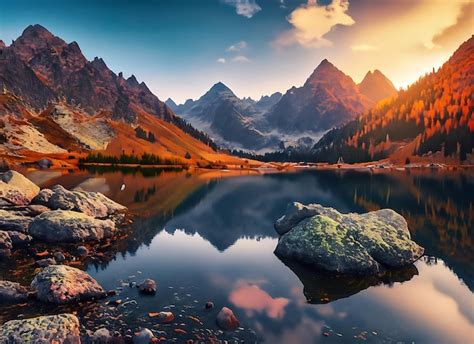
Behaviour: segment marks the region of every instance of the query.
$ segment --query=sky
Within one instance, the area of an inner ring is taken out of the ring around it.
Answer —
[[[0,37],[8,46],[29,24],[40,24],[67,42],[77,41],[87,59],[100,56],[115,73],[123,72],[125,77],[134,74],[140,82],[144,81],[160,99],[165,100],[170,97],[178,103],[199,97],[218,81],[225,83],[240,97],[258,98],[276,91],[284,92],[292,86],[300,86],[323,59],[327,59],[359,83],[369,70],[379,69],[398,87],[405,87],[425,73],[440,66],[460,44],[474,34],[474,0],[186,0],[107,0],[101,1],[79,0],[0,0]]]

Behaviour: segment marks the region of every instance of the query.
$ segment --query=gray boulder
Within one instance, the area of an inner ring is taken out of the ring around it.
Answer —
[[[32,241],[33,238],[31,236],[21,232],[13,231],[6,231],[9,236],[11,240],[13,246],[24,246],[28,244]]]
[[[35,217],[28,229],[28,233],[36,239],[42,240],[48,242],[72,242],[95,241],[110,237],[114,234],[116,229],[113,221],[109,220],[101,220],[85,214],[74,211],[58,210],[53,210],[41,214]]]
[[[58,304],[62,304],[84,300],[100,298],[106,295],[105,290],[99,285],[97,281],[84,271],[65,265],[50,265],[45,268],[35,276],[31,284],[31,288],[37,292],[37,297],[40,301]]]
[[[0,199],[14,205],[24,205],[29,204],[32,199],[39,193],[40,189],[39,187],[21,174],[15,171],[11,170],[0,174]]]
[[[385,209],[362,214],[351,213],[347,214],[342,214],[332,208],[328,208],[315,204],[305,206],[289,206],[286,214],[278,220],[279,231],[284,233],[280,238],[274,253],[278,256],[295,260],[322,270],[339,273],[348,274],[370,275],[383,272],[388,268],[397,268],[410,265],[423,255],[424,249],[412,241],[405,219],[393,210]],[[289,225],[293,226],[287,231]]]
[[[23,232],[27,232],[29,224],[34,220],[30,217],[19,215],[7,210],[0,209],[0,230],[5,230]]]
[[[60,315],[42,316],[28,319],[16,320],[11,320],[0,326],[0,344],[44,343],[80,344],[80,326],[78,318],[72,314],[58,314]]]
[[[69,191],[59,184],[50,189],[43,189],[31,203],[44,205],[51,209],[55,210],[59,209],[64,210],[70,210],[80,212],[93,217],[100,218],[106,218],[125,211],[125,207],[111,200],[102,194],[97,192],[75,191]]]
[[[11,239],[8,233],[4,231],[0,231],[0,258],[3,257],[7,257],[11,255],[12,243]]]
[[[27,300],[28,296],[28,290],[26,287],[22,286],[18,283],[4,280],[0,280],[0,304],[3,303],[21,302]]]

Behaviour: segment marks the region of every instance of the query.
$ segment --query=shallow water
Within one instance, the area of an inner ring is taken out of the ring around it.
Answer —
[[[143,324],[180,341],[191,338],[193,329],[206,328],[217,330],[214,320],[218,310],[224,305],[232,308],[241,322],[242,329],[234,334],[217,334],[222,338],[273,343],[391,342],[442,343],[469,343],[474,339],[474,271],[473,267],[474,177],[471,173],[430,171],[416,172],[397,171],[378,173],[347,171],[309,171],[298,173],[212,179],[183,171],[125,171],[83,171],[79,173],[60,175],[37,171],[28,176],[45,186],[59,183],[71,188],[100,191],[128,207],[134,214],[133,235],[115,248],[115,255],[111,261],[87,264],[87,271],[107,289],[121,288],[119,297],[125,301],[136,300],[111,311],[105,316],[92,305],[81,306],[80,317],[90,307],[93,319],[83,318],[82,323],[113,325],[109,315],[120,314],[132,329]],[[381,279],[332,278],[296,264],[279,260],[273,253],[278,240],[272,224],[284,211],[287,203],[295,200],[305,203],[318,203],[335,208],[342,212],[362,212],[388,207],[400,212],[407,220],[414,240],[425,248],[426,256],[413,266]],[[158,283],[158,293],[153,297],[143,297],[123,282],[138,281],[153,277]],[[146,313],[170,308],[178,316],[175,324],[156,327]],[[44,312],[54,313],[60,310],[36,305],[1,312],[4,319]],[[203,304],[210,299],[217,305],[212,311],[204,311]],[[13,268],[0,267],[1,277],[11,277]],[[186,329],[188,333],[178,335],[173,332],[174,327]],[[199,324],[187,316],[197,316],[204,325]]]

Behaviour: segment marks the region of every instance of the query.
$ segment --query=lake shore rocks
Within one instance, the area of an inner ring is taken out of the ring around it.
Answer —
[[[33,218],[28,216],[18,215],[16,213],[0,209],[0,230],[5,230],[16,231],[26,233],[28,229],[30,223],[32,222]]]
[[[277,220],[275,227],[276,231],[281,235],[274,254],[284,258],[292,259],[325,271],[344,274],[366,275],[379,274],[390,268],[398,268],[412,264],[423,255],[424,249],[412,241],[405,219],[393,210],[384,209],[361,214],[351,213],[343,214],[332,208],[327,208],[317,204],[305,205],[296,202],[289,205],[284,216]]]
[[[97,281],[84,271],[65,265],[49,265],[36,275],[31,284],[31,289],[37,292],[37,299],[41,301],[58,304],[62,304],[84,300],[95,299],[105,297],[106,293],[104,289],[99,285]]]
[[[34,197],[39,193],[40,189],[39,187],[21,174],[12,170],[8,171],[0,174],[0,200],[8,203],[14,205],[24,205],[29,204]]]
[[[28,290],[26,287],[22,286],[18,283],[4,280],[0,280],[0,304],[5,303],[12,303],[21,302],[27,300],[28,296]]]
[[[36,216],[29,226],[28,232],[33,238],[48,242],[73,242],[96,241],[111,237],[114,233],[116,229],[115,224],[112,220],[100,220],[86,214],[67,210],[52,210]]]
[[[78,318],[72,314],[58,314],[60,315],[42,316],[34,318],[18,320],[11,320],[0,326],[0,344],[23,343],[53,343],[76,344],[80,344],[80,327]]]
[[[125,217],[126,207],[115,202],[98,192],[70,191],[59,185],[42,190],[35,184],[18,172],[11,170],[0,174],[0,258],[10,257],[18,247],[24,247],[39,241],[50,243],[68,243],[101,241],[117,234],[116,225],[121,224]]]
[[[33,204],[43,205],[54,210],[70,210],[82,213],[97,218],[105,218],[126,211],[125,207],[111,200],[102,194],[97,192],[75,191],[69,191],[59,184],[49,189],[42,189],[39,193],[32,201]]]

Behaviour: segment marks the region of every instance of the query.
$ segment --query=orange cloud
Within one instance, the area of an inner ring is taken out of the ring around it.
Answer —
[[[282,46],[295,44],[299,44],[305,47],[314,48],[332,45],[332,42],[324,37],[335,25],[343,25],[350,26],[356,22],[347,13],[349,6],[349,0],[334,0],[330,5],[324,6],[319,6],[315,0],[308,0],[308,3],[297,8],[289,16],[288,21],[294,28],[280,35],[274,43],[277,46]]]
[[[256,285],[240,282],[234,290],[229,294],[229,300],[237,307],[250,311],[265,312],[270,318],[279,319],[284,316],[284,309],[289,302],[288,298],[273,298],[268,293],[261,289]]]

